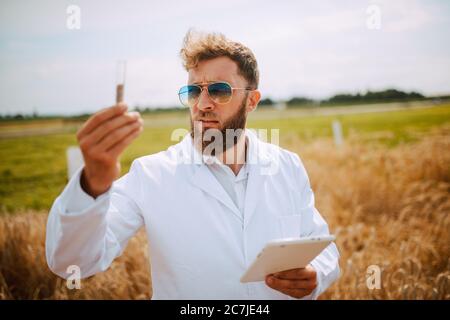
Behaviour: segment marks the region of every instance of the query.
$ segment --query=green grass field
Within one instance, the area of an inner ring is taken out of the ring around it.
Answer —
[[[30,210],[47,211],[56,197],[63,189],[67,181],[66,148],[71,145],[76,145],[75,132],[78,124],[68,124],[61,120],[36,121],[8,122],[0,124],[0,213]],[[432,129],[450,125],[450,103],[427,108],[371,113],[328,115],[312,115],[300,110],[273,111],[269,110],[256,111],[249,116],[248,128],[271,129],[280,129],[280,145],[289,149],[293,143],[308,143],[319,138],[331,138],[332,134],[331,124],[334,119],[340,119],[344,132],[344,137],[364,143],[381,144],[391,149],[403,143],[411,143],[424,136]],[[145,129],[139,138],[127,149],[122,158],[123,173],[127,172],[131,163],[134,158],[163,150],[175,143],[170,139],[172,131],[177,128],[189,129],[187,110],[174,113],[145,116]]]

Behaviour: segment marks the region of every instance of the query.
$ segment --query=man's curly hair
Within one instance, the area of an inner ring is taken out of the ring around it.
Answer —
[[[248,86],[254,89],[258,89],[259,79],[259,72],[256,59],[252,51],[247,47],[240,43],[229,40],[222,33],[200,33],[189,29],[183,41],[183,46],[180,51],[180,55],[183,61],[183,65],[186,71],[195,67],[202,61],[224,56],[228,57],[232,60],[237,63],[239,74],[243,76],[248,82]]]

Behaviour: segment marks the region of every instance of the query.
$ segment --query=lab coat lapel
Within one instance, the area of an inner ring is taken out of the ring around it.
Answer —
[[[247,128],[245,131],[249,141],[249,146],[247,156],[247,164],[249,168],[249,172],[244,207],[244,228],[247,226],[255,212],[256,206],[262,195],[265,196],[264,189],[264,185],[267,174],[267,166],[272,164],[273,160],[263,143],[259,140],[256,134]],[[225,205],[237,217],[242,221],[242,218],[239,210],[208,168],[205,163],[198,164],[198,155],[195,150],[192,139],[188,133],[182,142],[182,152],[184,157],[188,157],[194,164],[194,172],[192,176],[192,181],[193,185],[199,188]]]
[[[270,164],[271,158],[267,151],[263,146],[263,144],[254,133],[247,129],[246,128],[246,133],[249,140],[249,147],[247,157],[247,162],[249,166],[249,172],[244,208],[244,228],[248,225],[252,217],[255,213],[257,203],[261,201],[261,197],[267,196],[264,191],[265,187],[264,185],[267,177],[265,173],[268,164]]]
[[[231,210],[238,218],[238,219],[242,221],[241,215],[238,209],[230,197],[219,183],[216,178],[210,171],[206,164],[202,164],[200,165],[196,164],[195,173],[194,173],[192,181],[194,185],[202,190],[209,195],[215,198]]]
[[[243,223],[241,214],[232,200],[220,184],[207,166],[202,160],[200,153],[195,150],[192,139],[188,133],[181,143],[180,148],[181,146],[182,157],[179,161],[186,161],[186,159],[193,169],[191,180],[192,184],[202,190],[207,194],[215,198],[228,208],[229,208],[234,215]]]

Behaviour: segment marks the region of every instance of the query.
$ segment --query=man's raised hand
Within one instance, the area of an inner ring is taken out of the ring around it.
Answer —
[[[143,120],[138,112],[127,112],[127,106],[121,103],[114,106],[101,110],[90,117],[77,132],[77,138],[85,163],[81,177],[81,186],[86,192],[95,198],[109,189],[115,179],[119,178],[120,172],[120,156],[127,146],[136,138],[137,138],[143,129]]]

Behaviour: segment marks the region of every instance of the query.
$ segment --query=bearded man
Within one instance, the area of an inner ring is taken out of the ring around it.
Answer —
[[[133,161],[129,172],[120,178],[120,155],[142,131],[142,119],[138,113],[128,112],[126,104],[119,104],[96,113],[87,120],[76,134],[86,164],[74,174],[61,194],[54,202],[48,218],[46,245],[47,262],[52,271],[63,278],[71,276],[66,271],[70,265],[79,266],[83,278],[105,271],[124,250],[128,240],[143,226],[148,237],[153,299],[316,299],[339,275],[339,254],[334,242],[322,251],[308,266],[267,275],[265,281],[244,283],[238,280],[268,241],[279,238],[329,235],[327,224],[315,207],[313,194],[307,173],[298,155],[273,144],[262,141],[253,131],[246,129],[247,115],[256,109],[261,96],[258,90],[259,72],[255,56],[249,48],[220,34],[199,34],[187,32],[180,54],[189,77],[186,85],[178,91],[181,103],[190,109],[191,131],[180,142],[159,153],[138,158]]]

